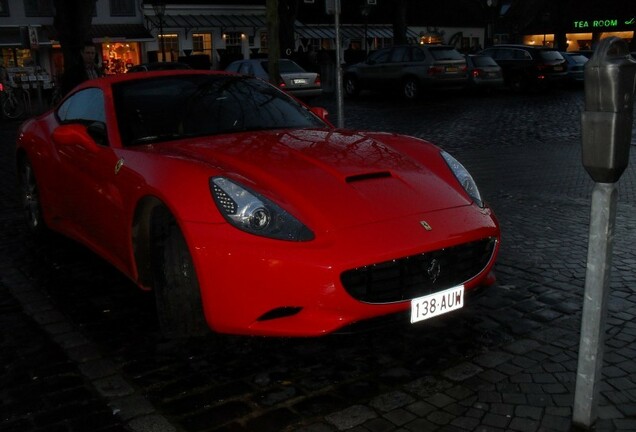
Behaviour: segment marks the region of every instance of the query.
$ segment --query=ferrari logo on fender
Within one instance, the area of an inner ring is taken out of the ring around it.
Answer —
[[[422,220],[421,219],[420,224],[426,231],[432,231],[432,227],[426,221]]]
[[[122,158],[123,159],[119,159],[116,164],[115,167],[114,171],[116,175],[117,175],[123,166],[124,164],[124,159]]]

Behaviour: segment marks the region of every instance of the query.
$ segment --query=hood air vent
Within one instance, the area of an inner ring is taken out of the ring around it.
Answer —
[[[350,183],[367,180],[382,178],[386,178],[393,177],[389,171],[379,171],[375,172],[353,175],[345,178],[346,183]]]

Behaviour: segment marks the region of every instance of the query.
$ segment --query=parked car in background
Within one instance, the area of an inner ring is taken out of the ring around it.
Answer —
[[[568,84],[573,85],[579,85],[583,84],[584,80],[584,71],[585,65],[590,59],[582,54],[577,53],[561,52],[561,54],[567,62],[567,80]]]
[[[24,122],[17,133],[16,162],[23,208],[30,230],[44,235],[48,228],[74,238],[110,262],[142,288],[154,291],[161,328],[167,335],[186,335],[206,330],[205,324],[217,332],[279,336],[321,336],[360,321],[389,314],[406,313],[415,323],[460,309],[471,302],[466,295],[476,288],[496,282],[493,270],[500,243],[500,225],[467,170],[453,156],[423,139],[392,133],[335,129],[327,120],[326,110],[305,105],[259,78],[215,71],[185,70],[116,75],[79,84],[55,109]]]
[[[469,89],[480,91],[488,91],[502,88],[504,84],[504,81],[501,67],[489,56],[470,54],[472,55],[466,55],[466,60],[468,72],[468,85]]]
[[[177,62],[152,62],[133,66],[127,70],[128,73],[137,72],[155,71],[162,70],[177,70],[192,69],[188,64]]]
[[[288,59],[279,59],[279,69],[281,81],[279,87],[283,90],[299,98],[309,98],[318,96],[322,94],[322,89],[320,75],[315,72],[309,72],[293,61]],[[247,60],[238,60],[230,63],[225,70],[231,72],[257,77],[269,82],[269,74],[268,67],[269,63],[267,59],[249,59]]]
[[[567,63],[559,51],[553,48],[525,45],[503,44],[484,49],[480,54],[492,57],[502,69],[505,84],[515,91],[534,90],[544,89],[553,85],[563,83],[567,76]]]
[[[371,53],[365,61],[346,68],[343,79],[345,95],[350,96],[357,96],[362,90],[374,90],[378,91],[391,90],[398,90],[403,97],[410,100],[418,98],[425,89],[462,88],[467,85],[467,70],[465,57],[453,47],[441,45],[401,45],[382,49]]]

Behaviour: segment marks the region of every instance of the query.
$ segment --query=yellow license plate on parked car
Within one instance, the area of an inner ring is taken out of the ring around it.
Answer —
[[[460,285],[449,289],[421,297],[417,298],[411,300],[411,323],[415,323],[462,308],[464,303],[464,286]]]
[[[458,72],[458,68],[456,67],[446,67],[446,72],[449,73],[456,73]]]

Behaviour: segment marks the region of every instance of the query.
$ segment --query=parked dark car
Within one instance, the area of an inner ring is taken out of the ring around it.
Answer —
[[[567,63],[567,78],[568,84],[573,85],[579,85],[583,84],[584,80],[584,71],[585,65],[589,59],[589,58],[582,54],[576,53],[565,52],[561,52],[561,55],[566,59]]]
[[[505,84],[515,91],[543,89],[562,82],[567,78],[567,63],[559,51],[553,48],[522,45],[497,45],[483,50],[480,54],[492,57],[502,68]]]
[[[352,65],[345,70],[343,82],[346,95],[351,96],[356,96],[363,90],[398,90],[407,99],[411,100],[419,97],[423,89],[454,88],[464,88],[467,83],[467,74],[466,61],[463,55],[452,46],[438,45],[400,45],[381,49],[370,54],[367,59],[363,62]]]
[[[192,69],[188,64],[177,62],[152,62],[133,66],[127,70],[128,73],[137,72],[141,72],[163,70],[177,70]]]
[[[473,90],[484,91],[488,91],[501,88],[504,84],[503,76],[501,67],[489,56],[470,54],[472,55],[466,55],[466,59],[468,71],[468,87]]]
[[[287,59],[279,59],[280,89],[299,98],[306,99],[322,95],[322,87],[320,73],[306,71],[294,61]],[[226,71],[250,76],[254,76],[269,82],[268,59],[247,59],[245,60],[238,60],[233,62],[227,66]]]

